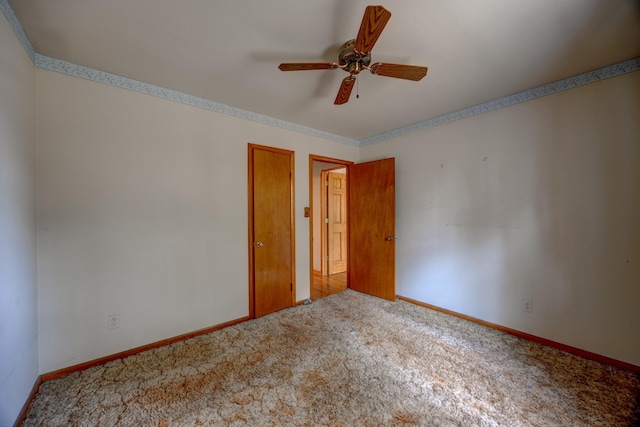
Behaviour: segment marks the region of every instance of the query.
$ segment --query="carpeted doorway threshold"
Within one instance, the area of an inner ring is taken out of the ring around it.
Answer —
[[[118,360],[42,384],[23,425],[28,426],[428,426],[630,426],[638,424],[640,379],[637,375],[402,301],[390,302],[348,290],[329,297],[191,339]]]

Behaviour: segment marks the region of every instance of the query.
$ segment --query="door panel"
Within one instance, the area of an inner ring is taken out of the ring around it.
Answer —
[[[291,307],[293,299],[293,237],[292,186],[293,152],[250,145],[250,199],[252,203],[250,207],[250,254],[253,268],[250,272],[250,281],[254,297],[255,317],[259,317],[284,308]]]
[[[330,275],[345,272],[347,269],[347,196],[347,178],[345,173],[329,172],[327,181],[328,183],[328,239],[329,255],[328,274]]]
[[[351,289],[393,301],[396,297],[395,274],[395,158],[350,165],[349,170],[349,260],[348,275]]]

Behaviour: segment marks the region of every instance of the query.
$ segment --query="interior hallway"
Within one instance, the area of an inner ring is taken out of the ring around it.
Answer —
[[[310,298],[314,300],[321,298],[343,291],[347,288],[347,272],[326,276],[322,276],[320,272],[314,270],[313,277],[313,281]]]

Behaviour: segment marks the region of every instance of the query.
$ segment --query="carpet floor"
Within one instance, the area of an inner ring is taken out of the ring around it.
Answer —
[[[42,384],[26,418],[24,426],[453,426],[638,426],[640,378],[635,374],[585,359],[402,301],[390,302],[348,290],[329,297],[191,339],[104,364]]]

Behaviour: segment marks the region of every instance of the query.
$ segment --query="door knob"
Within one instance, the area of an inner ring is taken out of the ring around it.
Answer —
[[[255,243],[255,246],[258,248],[262,248],[264,246],[263,242],[259,241]]]
[[[392,236],[388,236],[384,239],[387,241],[392,241],[396,240],[396,237]]]

